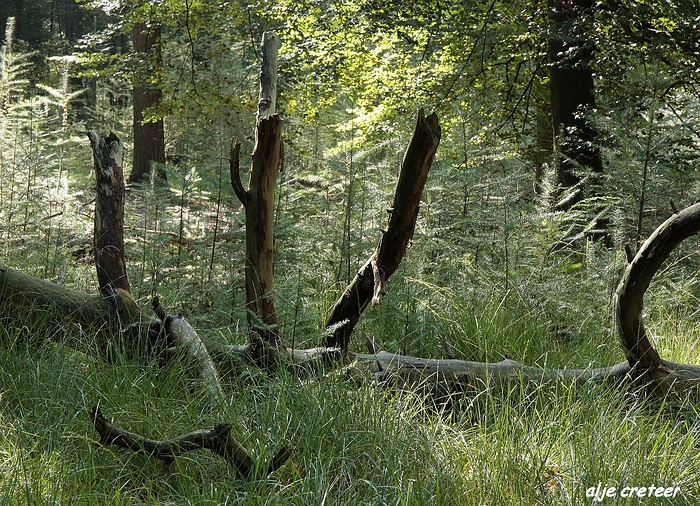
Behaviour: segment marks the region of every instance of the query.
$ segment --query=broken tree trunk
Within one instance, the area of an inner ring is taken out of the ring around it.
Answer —
[[[278,52],[280,44],[279,38],[274,31],[268,31],[263,33],[261,46],[262,54],[262,59],[260,75],[260,85],[258,107],[258,118],[269,116],[276,113],[277,77]]]
[[[91,131],[87,133],[92,147],[96,180],[96,193],[94,223],[94,243],[95,261],[100,292],[120,289],[130,293],[130,286],[127,275],[123,237],[125,193],[123,170],[123,147],[119,138],[112,133],[105,138],[95,131]]]
[[[324,347],[339,348],[347,354],[351,334],[362,313],[371,299],[375,306],[383,294],[385,283],[398,267],[404,256],[414,232],[423,189],[441,137],[441,130],[435,113],[425,117],[421,109],[418,115],[415,131],[404,156],[392,208],[388,209],[389,217],[387,228],[383,233],[376,250],[359,271],[351,283],[334,306],[326,323],[328,334],[324,341]]]
[[[281,132],[282,120],[276,115],[259,119],[256,131],[256,143],[252,158],[252,165],[248,189],[243,189],[239,175],[232,177],[232,184],[237,195],[245,207],[246,215],[246,251],[245,266],[247,315],[249,330],[264,341],[276,345],[280,344],[277,329],[278,320],[274,303],[274,260],[273,256],[274,246],[273,230],[274,214],[275,188],[281,162]],[[241,146],[234,140],[231,151],[231,174],[238,174],[238,156]]]
[[[278,347],[280,340],[277,329],[278,319],[274,303],[274,241],[273,232],[275,191],[277,178],[283,162],[283,149],[281,135],[282,119],[274,113],[276,100],[276,65],[279,40],[273,32],[266,32],[263,37],[263,61],[261,66],[259,112],[255,134],[255,145],[252,156],[252,164],[247,191],[242,185],[239,166],[240,144],[234,139],[231,144],[230,161],[231,183],[236,194],[246,210],[246,252],[245,265],[247,320],[251,337],[256,337],[264,342]]]
[[[108,422],[98,407],[94,407],[91,412],[91,419],[100,437],[100,443],[106,446],[114,445],[147,455],[163,461],[166,465],[172,463],[177,456],[190,451],[200,449],[208,449],[227,459],[242,478],[254,478],[255,462],[250,452],[233,436],[231,423],[220,424],[209,430],[199,430],[164,441],[152,440],[116,427]],[[273,456],[265,471],[265,477],[281,467],[291,456],[291,449],[287,446],[282,446]]]

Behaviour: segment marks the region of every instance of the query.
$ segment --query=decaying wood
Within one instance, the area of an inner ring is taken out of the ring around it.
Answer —
[[[260,118],[276,114],[277,77],[278,52],[280,45],[280,39],[274,31],[268,31],[263,33],[261,46],[262,54],[262,59],[260,75],[260,85],[258,107],[258,117]]]
[[[110,292],[89,294],[36,278],[0,263],[0,305],[12,312],[29,316],[48,315],[57,320],[69,319],[94,332],[95,340],[94,345],[101,354],[108,355],[111,350],[118,349],[134,352],[148,352],[159,355],[166,350],[183,351],[198,372],[202,384],[214,404],[221,398],[222,392],[216,367],[198,335],[185,319],[178,316],[166,316],[162,321],[144,313],[130,294],[120,288]]]
[[[646,378],[640,379],[627,361],[607,367],[580,369],[548,369],[524,365],[509,359],[494,363],[476,362],[453,359],[430,359],[401,355],[383,351],[374,354],[350,354],[352,365],[370,374],[374,381],[391,388],[423,393],[441,398],[450,395],[460,395],[488,391],[499,393],[509,392],[515,387],[525,384],[538,385],[553,383],[568,385],[601,384],[624,384],[635,385],[654,395],[673,396],[679,398],[690,395],[700,399],[700,366],[662,361],[668,373],[662,378],[651,381]]]
[[[97,269],[99,287],[100,291],[118,289],[130,292],[130,286],[127,275],[124,246],[123,227],[125,196],[125,189],[123,171],[123,147],[119,138],[111,132],[106,138],[95,131],[91,131],[86,133],[92,146],[96,181],[96,193],[94,223],[95,264]]]
[[[274,302],[274,243],[273,234],[275,189],[278,175],[283,162],[283,147],[281,135],[282,120],[276,112],[277,55],[280,41],[274,32],[265,32],[263,36],[263,50],[260,77],[260,93],[251,171],[247,190],[243,188],[240,176],[239,165],[240,144],[234,140],[231,144],[230,163],[231,183],[236,194],[246,209],[246,245],[245,274],[247,321],[252,340],[259,339],[276,347],[280,345],[278,330],[278,319]]]
[[[282,121],[277,114],[259,119],[256,131],[256,142],[252,157],[252,167],[247,191],[243,189],[237,167],[238,144],[234,141],[232,145],[231,161],[232,185],[237,195],[246,208],[246,248],[245,269],[248,328],[266,342],[279,345],[279,337],[277,330],[278,321],[274,301],[274,260],[273,256],[274,246],[273,230],[274,214],[275,188],[281,162],[281,133]]]
[[[160,306],[159,300],[156,296],[153,301],[154,310],[163,323],[163,329],[174,349],[183,351],[199,372],[199,376],[204,388],[207,392],[210,400],[216,404],[224,395],[217,369],[206,347],[193,327],[181,316],[167,316],[165,312]]]
[[[326,328],[335,327],[324,340],[324,347],[339,348],[347,352],[351,334],[362,313],[370,301],[376,305],[384,291],[385,283],[398,267],[404,256],[414,232],[423,189],[441,137],[441,130],[435,113],[425,117],[421,109],[418,116],[416,128],[405,154],[387,226],[374,253],[360,269],[351,283],[334,306],[326,323]]]
[[[159,324],[144,316],[138,305],[129,292],[119,289],[108,292],[89,294],[31,276],[8,266],[0,264],[0,304],[14,314],[31,317],[48,315],[57,319],[67,318],[95,330],[96,344],[100,351],[104,351],[111,344],[129,349],[133,343],[129,342],[119,343],[121,339],[136,339],[143,331],[159,333]]]
[[[700,232],[700,204],[695,204],[673,215],[656,229],[643,245],[626,269],[614,296],[613,307],[613,317],[622,348],[629,363],[640,372],[657,378],[667,376],[672,368],[662,360],[650,341],[642,320],[643,297],[654,275],[676,247],[685,239]]]
[[[106,446],[114,445],[147,455],[163,461],[167,464],[172,463],[177,456],[190,451],[200,449],[208,449],[228,460],[241,477],[248,479],[254,477],[255,461],[251,453],[233,436],[231,423],[220,424],[209,430],[198,430],[170,439],[162,441],[152,440],[136,434],[120,429],[108,422],[98,407],[94,407],[91,412],[91,419],[100,437],[100,443]],[[265,477],[276,471],[288,460],[292,453],[292,449],[285,445],[280,448],[273,456],[265,471]]]
[[[365,307],[382,294],[384,283],[397,268],[406,251],[415,226],[421,192],[440,136],[436,116],[421,116],[406,154],[388,225],[376,250],[334,307],[328,322],[327,346],[310,350],[285,349],[275,340],[251,339],[251,343],[243,346],[233,346],[207,341],[206,348],[186,320],[175,317],[167,317],[162,309],[157,311],[171,346],[183,347],[198,362],[201,374],[212,396],[221,396],[216,367],[206,351],[208,347],[217,362],[241,361],[265,366],[265,360],[281,361],[294,370],[309,374],[350,362],[371,374],[374,379],[395,388],[419,389],[441,394],[495,388],[508,388],[523,381],[536,383],[553,382],[578,385],[590,382],[628,382],[635,385],[648,385],[655,393],[683,395],[690,392],[700,397],[700,366],[672,363],[661,359],[647,336],[641,317],[644,294],[654,275],[679,243],[700,231],[700,203],[674,214],[655,231],[630,263],[615,294],[614,319],[627,361],[610,367],[582,369],[544,369],[522,365],[511,360],[494,363],[483,363],[449,359],[425,359],[384,352],[373,338],[370,354],[350,353],[348,347],[350,334]],[[27,312],[51,310],[59,316],[65,316],[116,332],[140,322],[156,320],[145,317],[127,291],[116,290],[111,294],[88,295],[40,280],[0,264],[0,302]],[[231,182],[248,210],[257,194],[260,184],[250,183],[247,191],[234,175]],[[276,134],[259,138],[256,147],[266,144],[265,154],[273,158],[278,146]],[[278,118],[272,116],[260,120],[261,131],[280,129]],[[238,144],[232,144],[232,175],[237,173]],[[267,191],[275,191],[272,177],[265,182]],[[265,287],[255,287],[253,293],[265,295]],[[256,228],[251,226],[251,243],[256,247],[253,234]],[[254,153],[253,172],[259,164]],[[261,325],[260,332],[275,326]],[[272,266],[270,249],[266,264]],[[256,297],[258,304],[265,297]],[[262,229],[272,231],[271,225]]]

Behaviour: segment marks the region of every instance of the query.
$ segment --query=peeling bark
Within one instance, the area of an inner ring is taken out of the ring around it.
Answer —
[[[96,192],[94,226],[95,260],[100,291],[120,289],[130,293],[130,285],[127,274],[123,236],[124,222],[125,189],[123,171],[123,146],[119,138],[112,133],[105,138],[95,131],[87,132],[92,147],[96,180]]]

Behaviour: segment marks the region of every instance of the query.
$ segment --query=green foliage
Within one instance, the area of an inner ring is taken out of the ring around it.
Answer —
[[[366,309],[350,349],[360,349],[367,331],[391,351],[444,358],[447,344],[462,359],[493,362],[508,357],[533,366],[579,368],[609,365],[623,359],[610,322],[610,300],[626,263],[620,245],[645,237],[671,212],[669,198],[680,207],[695,201],[698,158],[696,60],[692,53],[695,11],[683,2],[618,2],[619,12],[599,7],[584,20],[596,45],[595,69],[598,111],[588,111],[606,160],[603,177],[591,183],[581,201],[565,212],[556,210],[550,125],[546,49],[549,30],[544,2],[400,1],[229,2],[165,0],[124,2],[121,14],[101,2],[90,2],[91,14],[114,22],[106,31],[89,34],[59,57],[44,61],[12,44],[12,29],[3,47],[0,85],[0,255],[5,263],[88,292],[96,288],[91,252],[92,160],[83,129],[114,130],[130,148],[130,84],[136,82],[163,89],[164,98],[148,119],[165,118],[170,189],[149,183],[128,189],[126,227],[128,269],[134,292],[144,307],[158,293],[167,311],[185,314],[203,336],[238,344],[246,341],[243,274],[244,213],[228,182],[228,142],[236,135],[251,153],[261,31],[275,27],[282,39],[278,105],[285,119],[285,167],[279,179],[275,218],[276,303],[284,342],[297,348],[317,346],[330,307],[378,244],[418,106],[437,109],[443,129],[441,145],[429,176],[411,248],[378,307]],[[660,406],[634,394],[587,386],[577,389],[523,385],[504,395],[465,396],[448,409],[409,394],[392,394],[336,376],[305,380],[250,372],[232,379],[229,402],[214,414],[180,369],[120,360],[108,365],[60,342],[65,336],[89,349],[91,336],[70,325],[40,324],[3,319],[0,326],[0,502],[96,504],[230,503],[259,504],[582,504],[587,487],[598,485],[680,485],[683,505],[697,503],[698,427],[696,402]],[[296,447],[293,460],[267,482],[242,483],[220,459],[202,452],[184,457],[165,473],[149,458],[96,445],[87,412],[97,402],[124,427],[160,438],[227,421],[263,461],[269,448],[286,438]],[[693,244],[683,246],[654,281],[645,300],[645,322],[664,359],[697,363],[697,261]],[[160,61],[131,53],[126,35],[138,21],[161,26]],[[604,222],[610,245],[597,239]],[[248,159],[241,157],[244,184]]]

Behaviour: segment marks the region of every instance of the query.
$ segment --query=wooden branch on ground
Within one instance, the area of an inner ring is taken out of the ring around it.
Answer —
[[[255,462],[250,452],[233,436],[231,424],[221,424],[209,430],[198,430],[170,439],[162,441],[152,440],[136,434],[120,429],[108,422],[98,407],[94,407],[91,412],[91,419],[100,437],[100,443],[106,446],[114,445],[147,455],[163,461],[166,465],[172,463],[177,456],[190,451],[200,449],[208,449],[227,459],[241,477],[249,479],[254,477]],[[276,471],[291,457],[292,449],[284,444],[273,456],[265,471],[265,477]]]
[[[441,130],[435,113],[425,117],[421,109],[418,115],[415,131],[404,156],[401,170],[387,227],[383,233],[376,250],[359,271],[351,283],[334,306],[326,323],[326,329],[335,328],[323,341],[324,347],[339,348],[347,353],[351,334],[362,313],[370,301],[375,306],[384,292],[385,283],[398,267],[404,256],[414,232],[423,189],[441,137]]]
[[[200,337],[191,325],[182,316],[166,316],[165,312],[160,306],[159,300],[156,296],[153,301],[153,309],[162,321],[165,334],[176,350],[183,350],[187,357],[196,367],[199,372],[200,379],[211,401],[215,406],[224,395],[217,369]]]
[[[548,369],[524,365],[509,359],[494,363],[473,362],[455,359],[430,359],[407,356],[382,351],[375,354],[350,354],[355,366],[370,373],[375,382],[401,390],[417,391],[443,398],[447,394],[477,392],[488,390],[503,393],[522,383],[535,385],[554,383],[579,386],[587,383],[606,384],[628,383],[640,387],[647,387],[650,393],[667,395],[671,393],[680,398],[689,393],[700,399],[700,365],[679,364],[663,361],[669,373],[660,381],[647,382],[647,378],[640,378],[626,361],[608,367],[581,369]]]
[[[96,181],[96,192],[94,226],[95,261],[100,291],[118,289],[130,292],[130,286],[127,275],[123,235],[125,195],[125,189],[123,173],[123,147],[119,138],[112,133],[105,138],[95,131],[88,131],[87,135],[92,147]]]
[[[159,304],[155,301],[156,312],[161,319],[157,319],[144,313],[130,294],[120,288],[109,292],[89,294],[33,277],[0,263],[0,305],[16,314],[33,316],[49,314],[57,320],[68,319],[95,330],[97,350],[104,356],[109,355],[109,351],[116,348],[130,352],[142,351],[154,351],[157,355],[166,350],[182,350],[196,367],[200,378],[214,405],[221,399],[222,392],[216,367],[197,333],[184,318],[176,316],[166,316]],[[144,345],[151,349],[145,350]]]

